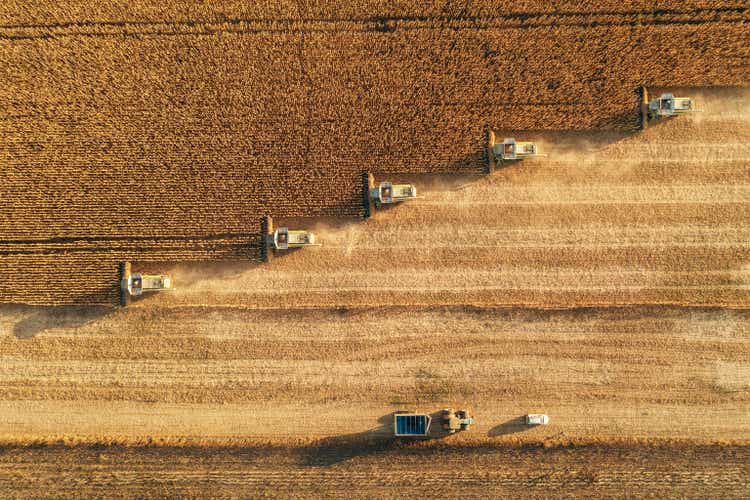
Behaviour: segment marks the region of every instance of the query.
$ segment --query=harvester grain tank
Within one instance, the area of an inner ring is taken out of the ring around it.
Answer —
[[[320,246],[316,241],[314,233],[306,230],[291,230],[286,227],[280,227],[273,232],[273,245],[275,250],[286,250],[292,248],[299,248],[309,246]]]
[[[546,156],[538,152],[538,147],[535,142],[522,141],[518,141],[514,138],[504,138],[502,142],[499,142],[496,137],[494,131],[489,131],[487,148],[488,166],[490,171],[493,171],[496,166],[508,161],[514,161],[535,157]]]
[[[663,93],[660,97],[650,100],[648,104],[648,115],[649,119],[654,119],[658,118],[669,117],[697,111],[695,108],[694,101],[688,97],[676,97],[670,93]]]
[[[505,138],[502,143],[495,144],[493,149],[496,159],[499,159],[503,161],[511,160],[515,160],[538,156],[538,152],[536,144],[532,142],[520,142],[513,138]]]
[[[397,184],[387,181],[382,182],[378,185],[375,184],[375,179],[373,173],[365,172],[363,175],[363,189],[364,215],[366,219],[371,216],[375,208],[380,208],[385,205],[389,205],[399,203],[417,198],[417,190],[415,186],[411,184]]]
[[[129,305],[131,297],[136,297],[141,295],[145,292],[156,292],[174,289],[172,278],[164,274],[153,274],[131,273],[131,262],[123,262],[119,264],[120,287],[120,304],[123,306]]]
[[[455,411],[452,409],[444,409],[441,414],[441,423],[443,430],[444,430],[452,434],[458,431],[463,431],[467,429],[476,422],[467,410],[461,410]]]
[[[274,230],[274,225],[272,217],[266,215],[261,221],[261,257],[263,261],[268,261],[273,253],[290,249],[311,246],[321,246],[316,241],[315,234],[310,231],[302,229],[292,230],[287,227],[280,227]],[[273,249],[273,252],[268,251]]]
[[[394,184],[387,182],[381,182],[379,186],[370,190],[370,196],[378,209],[383,205],[397,203],[417,198],[417,192],[416,187],[410,184]]]
[[[131,296],[139,296],[145,292],[150,292],[166,290],[172,290],[173,288],[171,277],[167,275],[149,275],[138,273],[128,275],[123,284]]]

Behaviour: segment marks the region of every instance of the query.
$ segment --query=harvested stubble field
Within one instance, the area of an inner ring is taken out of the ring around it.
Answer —
[[[0,478],[4,491],[35,496],[45,491],[61,494],[74,487],[87,491],[228,493],[261,492],[344,495],[355,487],[361,495],[388,496],[401,492],[461,491],[465,495],[520,491],[599,493],[631,491],[703,494],[729,492],[740,495],[747,490],[750,370],[750,317],[746,311],[652,308],[571,310],[567,311],[382,308],[354,310],[262,311],[215,307],[105,309],[29,309],[20,307],[2,310],[0,439],[12,445],[3,448]],[[425,450],[388,444],[392,412],[403,407],[432,411],[448,405],[470,405],[479,422],[469,433],[427,443]],[[545,428],[529,429],[520,424],[520,416],[529,411],[547,411],[553,422]],[[577,446],[544,452],[534,446],[569,446]],[[688,443],[661,448],[671,441]]]
[[[638,132],[638,85],[747,86],[750,14],[745,2],[529,2],[424,3],[214,2],[210,5],[178,2],[4,2],[0,7],[0,183],[0,302],[81,305],[53,308],[7,305],[0,308],[1,486],[22,496],[85,486],[84,494],[119,488],[124,492],[345,495],[358,483],[364,496],[450,492],[462,494],[711,494],[747,492],[750,400],[750,96],[745,88],[679,89],[697,98],[704,111]],[[406,408],[433,411],[449,405],[471,407],[479,422],[468,433],[416,445],[387,445],[393,411]],[[324,245],[259,264],[259,218],[268,212],[279,221],[313,225]],[[361,172],[417,182],[422,198],[360,222],[333,218],[361,216]],[[179,289],[116,310],[117,262],[128,259],[140,268],[171,271]],[[540,141],[550,157],[514,165],[484,177],[483,139],[487,127]],[[531,430],[519,424],[521,414],[546,411],[552,424]]]
[[[717,497],[727,495],[742,497],[750,494],[748,463],[750,456],[744,448],[676,446],[657,447],[597,446],[581,449],[518,449],[502,447],[417,447],[371,446],[367,448],[330,447],[327,443],[293,450],[271,447],[247,448],[40,448],[2,449],[0,465],[9,475],[0,476],[0,487],[11,496],[39,496],[39,491],[54,491],[61,495],[107,497],[159,496],[238,497],[253,496],[334,497],[351,498],[357,484],[356,497],[361,498],[403,498],[406,492],[420,496],[458,496],[462,498],[553,496]]]
[[[181,2],[124,4],[108,2],[4,2],[0,9],[0,146],[3,216],[0,240],[7,248],[0,256],[0,300],[41,304],[112,303],[112,272],[118,259],[164,262],[176,254],[144,246],[138,238],[166,239],[165,246],[185,238],[184,260],[257,258],[257,249],[245,243],[258,237],[260,216],[361,216],[360,174],[367,169],[393,173],[477,173],[483,169],[482,141],[486,126],[508,129],[568,129],[613,128],[632,131],[638,124],[638,85],[747,85],[750,15],[744,2],[600,2],[587,5],[531,1],[518,3],[408,4],[271,2],[242,5],[229,1],[197,6]],[[90,268],[101,262],[99,293],[91,293],[91,282],[72,273],[68,247],[84,238],[98,243],[98,251],[78,254],[75,262]],[[38,284],[66,274],[66,292],[49,294],[46,286],[21,287],[24,274]],[[195,239],[220,237],[232,243],[195,249]]]
[[[327,438],[369,439],[389,436],[391,412],[408,407],[434,411],[446,405],[469,405],[479,418],[476,427],[450,442],[522,443],[633,439],[687,439],[697,442],[736,441],[747,445],[750,434],[750,343],[750,315],[744,311],[652,307],[558,311],[446,308],[379,308],[338,311],[334,309],[257,311],[218,306],[180,308],[140,307],[112,312],[106,309],[3,309],[0,380],[2,388],[0,438],[7,441],[52,442],[67,437],[87,442],[113,440],[134,445],[154,439],[168,443],[247,445],[268,442],[287,444]],[[532,430],[518,424],[519,416],[531,411],[546,411],[553,419],[549,426]]]

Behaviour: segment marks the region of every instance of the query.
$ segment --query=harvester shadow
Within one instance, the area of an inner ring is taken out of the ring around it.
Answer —
[[[494,427],[488,432],[488,436],[493,437],[512,434],[526,431],[534,427],[525,424],[525,416],[519,416],[521,417],[516,417]]]
[[[114,312],[117,308],[109,306],[22,306],[14,305],[0,307],[0,316],[13,316],[18,315],[23,317],[13,324],[12,333],[17,339],[30,339],[49,329],[76,329],[96,321]]]
[[[378,207],[376,205],[374,214],[375,218],[379,213],[385,214],[392,211],[393,210],[397,209],[401,204],[397,203],[392,203],[394,204],[383,204]]]
[[[680,116],[671,116],[669,117],[661,117],[657,119],[653,119],[648,121],[647,128],[641,132],[645,132],[651,130],[657,130],[661,128],[666,128],[667,130],[660,131],[669,134],[673,134],[674,130],[669,131],[668,126],[672,126],[676,125],[680,122],[689,120],[692,117]]]
[[[464,173],[469,174],[475,172],[480,172],[485,173],[488,159],[487,155],[488,153],[483,144],[482,148],[462,158],[449,163],[448,169],[452,175]]]

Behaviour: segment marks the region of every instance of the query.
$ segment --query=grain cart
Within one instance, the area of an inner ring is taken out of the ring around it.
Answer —
[[[444,409],[441,414],[441,422],[443,430],[444,430],[452,434],[459,430],[463,431],[475,423],[474,418],[470,416],[468,410],[461,410],[455,411],[452,409]]]
[[[430,415],[421,413],[411,412],[398,412],[394,414],[394,435],[397,437],[423,437],[428,435],[431,419]]]
[[[694,101],[690,98],[686,97],[675,97],[670,93],[663,93],[660,97],[650,100],[648,104],[648,119],[655,119],[665,117],[670,117],[695,111]]]
[[[495,167],[506,161],[512,161],[535,157],[546,156],[538,152],[538,148],[536,144],[532,142],[520,142],[513,138],[506,138],[501,142],[497,142],[494,131],[490,131],[488,139],[487,150],[489,172],[493,171]]]
[[[285,227],[280,227],[273,232],[273,246],[275,250],[286,250],[290,248],[297,248],[309,246],[321,246],[315,242],[315,236],[312,232],[305,230],[290,230]]]
[[[410,184],[393,184],[390,182],[382,182],[379,186],[370,190],[370,197],[374,202],[376,207],[379,208],[385,204],[391,204],[405,201],[417,198],[417,188]]]

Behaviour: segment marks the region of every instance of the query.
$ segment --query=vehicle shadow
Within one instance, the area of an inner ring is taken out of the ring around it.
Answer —
[[[34,306],[11,305],[0,307],[0,322],[12,324],[10,330],[17,339],[30,339],[49,329],[76,329],[96,321],[114,312],[116,308],[108,306]],[[9,318],[4,322],[3,318]]]
[[[371,455],[387,451],[391,449],[398,448],[399,444],[392,439],[393,431],[393,416],[395,411],[381,416],[378,420],[378,426],[367,431],[322,439],[305,449],[303,455],[303,464],[309,466],[329,466],[358,457]]]
[[[535,426],[529,426],[525,424],[525,415],[513,418],[494,427],[488,432],[488,436],[493,437],[517,433],[527,431]]]
[[[394,418],[398,411],[391,412],[382,416],[378,420],[379,425],[368,431],[323,439],[307,448],[303,456],[303,463],[308,466],[330,466],[359,457],[368,456],[395,450],[409,448],[418,443],[444,438],[451,434],[442,429],[440,422],[442,410],[430,413],[431,423],[428,435],[421,437],[394,437]]]

